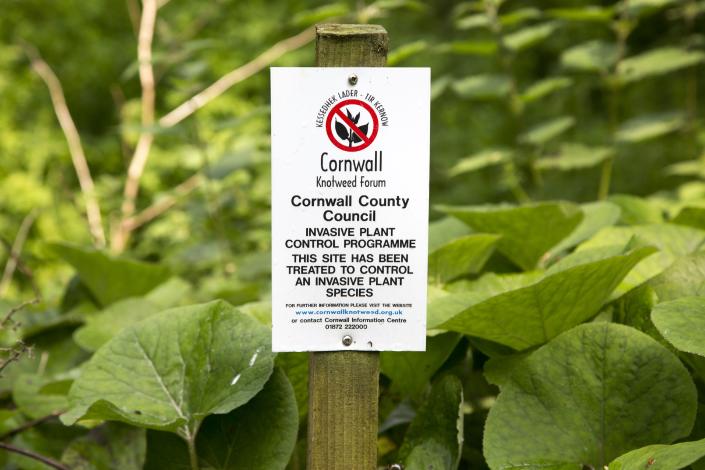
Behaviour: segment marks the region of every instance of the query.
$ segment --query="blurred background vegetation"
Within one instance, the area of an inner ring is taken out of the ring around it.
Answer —
[[[121,2],[101,0],[2,0],[0,20],[0,267],[7,266],[0,282],[0,306],[9,307],[39,296],[40,326],[22,335],[31,343],[51,344],[58,324],[69,332],[78,324],[56,319],[76,305],[71,300],[81,289],[72,268],[59,257],[49,242],[62,241],[99,248],[162,264],[186,282],[184,303],[223,298],[236,305],[269,299],[269,66],[313,66],[315,60],[310,26],[319,22],[372,22],[384,25],[390,36],[389,66],[431,66],[433,74],[431,204],[472,204],[563,199],[582,202],[608,198],[627,209],[626,214],[644,209],[627,195],[655,195],[656,199],[696,200],[705,198],[705,134],[703,124],[705,2],[698,0],[623,0],[618,2],[573,0],[459,2],[447,0],[424,2],[393,0],[336,2],[293,0],[248,1],[230,0],[162,0],[154,29],[152,59],[155,86],[154,119],[146,117],[136,48],[142,5],[136,0]],[[66,104],[78,132],[96,190],[82,192],[72,156],[48,89],[54,75],[63,88]],[[220,95],[173,125],[159,119],[233,70],[235,82]],[[126,176],[140,139],[152,138],[133,210],[125,205]],[[85,359],[78,348],[60,340],[64,358],[55,370],[67,369]],[[100,205],[102,237],[90,229],[85,209],[93,198]]]

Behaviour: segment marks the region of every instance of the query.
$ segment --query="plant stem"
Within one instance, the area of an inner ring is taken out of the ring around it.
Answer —
[[[62,413],[59,412],[55,412],[37,419],[27,422],[15,428],[0,435],[0,441],[7,439],[23,432],[27,430],[57,417]]]
[[[52,468],[59,470],[70,470],[70,468],[59,462],[34,452],[26,449],[23,449],[7,443],[0,442],[0,449],[4,449],[4,450],[22,455],[40,462]]]
[[[190,465],[192,470],[199,470],[198,458],[195,441],[195,434],[192,438],[188,438],[187,441],[188,448],[190,461]]]

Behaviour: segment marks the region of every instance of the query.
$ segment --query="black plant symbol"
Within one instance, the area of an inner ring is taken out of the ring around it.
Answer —
[[[336,117],[335,124],[335,129],[338,136],[342,139],[348,141],[350,147],[352,147],[353,143],[358,143],[362,141],[361,137],[354,131],[352,129],[348,130],[348,127],[343,123],[339,122]],[[351,122],[357,125],[360,117],[360,113],[353,117],[349,110],[347,108],[345,111],[348,118]],[[359,130],[367,136],[368,124],[363,124],[365,125],[357,126]]]

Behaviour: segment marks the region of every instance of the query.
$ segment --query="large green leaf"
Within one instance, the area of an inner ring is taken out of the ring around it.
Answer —
[[[618,55],[618,50],[615,44],[597,40],[591,40],[568,49],[564,51],[561,57],[561,62],[564,68],[580,71],[606,73],[612,65],[616,62]]]
[[[558,252],[575,246],[594,235],[602,229],[606,227],[612,226],[618,221],[620,214],[620,208],[610,202],[596,202],[580,205],[584,216],[580,223],[570,235],[562,240],[553,248],[552,252]]]
[[[686,123],[686,116],[680,112],[667,112],[635,117],[623,123],[617,131],[615,137],[618,141],[630,143],[637,143],[656,138],[676,131],[684,127]]]
[[[572,267],[548,276],[536,283],[519,289],[507,292],[471,306],[437,327],[493,341],[519,350],[542,344],[566,330],[594,316],[608,299],[611,293],[635,265],[654,250],[649,248],[642,248],[630,253]]]
[[[624,82],[630,82],[668,73],[684,68],[693,66],[705,61],[705,53],[698,51],[692,51],[674,47],[665,47],[659,49],[651,50],[633,57],[629,57],[618,64],[617,73],[620,80]]]
[[[128,298],[111,304],[99,313],[87,317],[85,325],[74,332],[74,340],[83,348],[89,351],[94,351],[107,342],[124,328],[144,319],[160,311],[160,307],[143,298]]]
[[[63,243],[52,245],[53,250],[76,270],[80,278],[88,287],[101,304],[107,305],[124,298],[142,296],[169,279],[170,271],[165,266],[146,263],[138,261],[120,258],[114,258],[94,249],[84,248],[69,244]]]
[[[382,352],[380,356],[380,366],[382,373],[392,380],[392,388],[404,396],[414,396],[420,393],[433,375],[449,356],[459,341],[460,335],[452,332],[427,338],[425,352]]]
[[[503,236],[498,243],[498,250],[519,266],[526,270],[533,269],[544,255],[577,227],[583,216],[578,206],[570,203],[539,203],[525,206],[497,206],[443,207],[439,209],[459,219],[478,232],[493,233]]]
[[[651,319],[661,335],[677,349],[686,352],[705,356],[705,297],[686,297],[662,303],[655,306],[651,315]]]
[[[691,255],[680,257],[670,267],[654,278],[649,283],[661,302],[678,299],[683,297],[698,296],[705,296],[705,252],[698,252]]]
[[[265,470],[285,468],[295,444],[298,427],[296,404],[292,388],[285,375],[276,368],[261,392],[245,405],[225,415],[213,415],[206,418],[203,423],[196,442],[196,448],[202,468],[222,470]],[[188,451],[185,443],[172,434],[158,431],[149,431],[147,460],[145,464],[145,470],[191,470]]]
[[[305,352],[287,352],[285,353],[278,353],[275,362],[276,366],[282,369],[286,375],[293,388],[296,399],[300,419],[305,417],[308,411],[309,354]]]
[[[549,464],[579,467],[583,465],[601,469],[613,459],[632,449],[655,443],[670,443],[689,434],[695,418],[696,391],[689,373],[675,356],[647,335],[625,326],[600,322],[579,326],[559,336],[511,369],[509,375],[500,386],[501,392],[487,419],[484,440],[484,453],[491,469],[520,468],[543,468]]]
[[[616,459],[609,464],[609,470],[673,470],[686,468],[705,456],[705,439],[697,441],[689,442],[684,442],[672,445],[652,445],[635,450],[621,456]]]
[[[483,100],[486,99],[499,99],[508,95],[511,88],[511,83],[510,78],[504,75],[488,74],[478,75],[468,77],[455,81],[452,85],[453,90],[460,96],[464,98],[477,99]]]
[[[99,427],[92,429],[88,435],[74,439],[64,451],[61,460],[73,470],[142,470],[145,461],[146,451],[146,443],[145,430],[118,423],[107,423]]]
[[[471,233],[471,229],[464,223],[453,217],[446,217],[429,223],[428,251],[431,252],[439,248],[452,240],[465,236]]]
[[[62,412],[68,409],[67,390],[67,385],[62,389],[45,389],[44,387],[53,382],[51,378],[45,377],[35,374],[23,374],[15,379],[13,386],[13,400],[15,404],[23,413],[31,418],[36,419],[52,414]],[[70,385],[70,382],[58,381]]]
[[[449,375],[439,380],[432,388],[427,400],[417,414],[408,429],[398,455],[406,470],[426,470],[430,469],[447,470],[455,470],[459,464],[463,439],[463,392],[461,383],[455,376]]]
[[[493,234],[472,234],[453,240],[430,252],[428,260],[428,274],[429,280],[442,283],[464,274],[474,274],[480,271],[494,250],[495,245],[500,237]]]
[[[537,101],[553,93],[570,87],[573,82],[570,78],[564,77],[550,77],[534,83],[522,92],[521,98],[525,103],[529,103]]]
[[[663,213],[659,207],[646,199],[631,195],[623,194],[614,194],[609,197],[609,201],[619,206],[621,210],[621,214],[620,221],[626,225],[659,224],[664,221]]]
[[[123,330],[101,348],[83,368],[81,375],[74,383],[69,394],[70,410],[62,416],[62,421],[70,425],[81,419],[98,419],[123,421],[133,425],[176,432],[188,439],[192,439],[199,424],[208,415],[226,413],[244,404],[260,391],[272,371],[274,357],[270,348],[271,331],[248,315],[221,301],[210,303],[168,310]]]

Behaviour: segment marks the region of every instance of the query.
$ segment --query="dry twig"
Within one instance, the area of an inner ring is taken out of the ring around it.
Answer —
[[[36,218],[36,210],[31,210],[27,216],[25,216],[19,228],[14,241],[12,245],[9,249],[8,259],[0,283],[0,297],[4,296],[12,280],[15,271],[18,265],[18,260],[23,247],[31,227]]]

